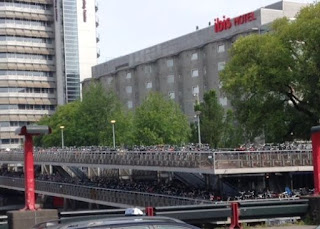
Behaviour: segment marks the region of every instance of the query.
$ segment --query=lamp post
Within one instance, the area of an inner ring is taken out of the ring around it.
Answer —
[[[61,145],[63,149],[64,147],[64,135],[63,131],[65,127],[64,126],[60,126],[61,132]]]
[[[197,118],[198,128],[198,139],[199,149],[201,146],[201,139],[200,124],[200,116],[201,112],[200,110],[196,110],[195,113]],[[199,92],[199,91],[193,95],[195,96],[193,97],[196,97],[196,104],[199,105],[200,105]],[[199,109],[199,108],[200,107],[196,108]]]
[[[196,111],[195,114],[196,112],[198,127],[198,139],[199,147],[201,147],[201,139],[200,124],[200,117],[201,111]]]
[[[113,137],[113,147],[115,150],[115,126],[116,120],[112,120],[110,121],[112,125]]]

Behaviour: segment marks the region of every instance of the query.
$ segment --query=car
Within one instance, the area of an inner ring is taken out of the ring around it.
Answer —
[[[199,228],[176,219],[167,217],[153,216],[145,216],[141,215],[142,212],[135,209],[131,210],[126,210],[125,217],[115,217],[93,216],[69,218],[64,220],[59,220],[46,222],[35,225],[32,229],[172,229],[199,229]]]

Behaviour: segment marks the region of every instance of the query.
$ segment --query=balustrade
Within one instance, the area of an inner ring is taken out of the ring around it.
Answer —
[[[144,207],[147,206],[167,206],[188,205],[206,203],[208,204],[212,202],[204,200],[178,197],[165,195],[161,195],[139,192],[134,192],[119,190],[99,188],[90,186],[45,181],[36,180],[36,193],[51,193],[54,197],[55,195],[59,196],[73,198],[82,198],[89,202],[93,202],[97,201],[104,202],[108,202],[118,204],[131,205]],[[6,186],[20,188],[24,188],[24,179],[11,177],[0,176],[0,186]]]
[[[95,151],[67,150],[59,149],[54,151],[49,149],[48,150],[34,151],[35,163],[45,163],[90,164],[106,166],[110,165],[162,167],[187,168],[192,169],[199,169],[203,171],[207,171],[217,169],[248,168],[298,166],[312,166],[312,161],[311,150],[253,151],[222,151],[218,152],[204,151],[161,151],[157,152],[141,151],[130,151],[126,152],[108,151]],[[23,162],[23,153],[0,151],[0,161]]]

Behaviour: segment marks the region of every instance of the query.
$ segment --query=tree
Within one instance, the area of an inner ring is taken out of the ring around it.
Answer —
[[[106,92],[103,88],[101,84],[94,82],[90,86],[83,94],[83,102],[77,101],[58,107],[57,111],[50,117],[47,116],[40,120],[38,124],[44,124],[50,126],[52,129],[52,134],[38,138],[36,142],[40,145],[48,147],[51,146],[61,146],[61,133],[60,126],[65,126],[64,131],[64,140],[65,146],[77,146],[100,145],[107,145],[112,146],[112,127],[110,121],[112,120],[116,120],[116,140],[117,145],[132,144],[132,115],[124,110],[118,99],[113,92]]]
[[[234,119],[232,111],[225,110],[219,102],[215,91],[211,90],[204,94],[203,102],[195,106],[195,111],[200,111],[200,117],[201,137],[202,143],[208,144],[212,147],[217,148],[229,148],[237,146],[241,141],[241,132],[237,124]],[[194,139],[198,139],[195,137],[198,133],[197,127],[198,123],[192,125]]]
[[[252,35],[241,38],[234,44],[230,51],[231,59],[226,66],[225,70],[220,75],[224,90],[227,94],[234,108],[237,120],[245,129],[246,137],[249,142],[255,137],[265,133],[269,141],[278,141],[290,140],[293,132],[295,138],[309,139],[310,127],[318,123],[320,108],[319,102],[320,96],[320,55],[319,38],[320,32],[318,28],[320,17],[320,5],[316,4],[302,9],[295,21],[291,22],[286,19],[278,19],[272,26],[272,32],[261,35]]]
[[[205,100],[197,107],[196,105],[195,110],[197,111],[198,110],[201,112],[200,115],[201,139],[203,141],[201,142],[210,144],[210,146],[217,148],[221,138],[222,128],[223,130],[223,125],[224,109],[219,103],[217,99],[216,92],[213,90],[210,91],[204,94],[203,100]]]
[[[187,142],[190,135],[190,129],[188,121],[186,117],[182,112],[179,106],[175,102],[171,100],[167,100],[164,96],[158,93],[150,93],[143,102],[136,110],[134,116],[134,132],[135,140],[136,144],[145,145],[170,144],[179,144]]]
[[[105,90],[100,83],[91,83],[91,84],[88,90],[84,91],[83,96],[83,100],[80,107],[76,122],[77,124],[77,134],[79,138],[79,145],[112,145],[112,126],[110,122],[112,120],[116,120],[116,144],[119,145],[127,144],[127,142],[131,142],[130,138],[131,124],[131,120],[128,116],[119,100],[113,92]]]
[[[221,131],[221,137],[220,141],[218,145],[219,148],[233,148],[237,147],[244,142],[243,128],[241,127],[235,118],[234,112],[231,110],[226,110],[224,116],[223,127]]]
[[[61,131],[60,126],[65,126],[64,133],[66,137],[64,141],[65,145],[78,145],[77,143],[78,139],[76,134],[74,134],[76,130],[76,121],[77,113],[79,112],[79,108],[81,104],[79,100],[66,105],[58,107],[56,112],[51,116],[45,116],[37,123],[41,125],[46,125],[52,128],[52,132],[50,135],[46,135],[40,136],[35,139],[35,145],[39,146],[48,147],[57,146],[61,146]]]

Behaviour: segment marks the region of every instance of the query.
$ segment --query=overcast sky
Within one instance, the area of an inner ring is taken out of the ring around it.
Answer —
[[[99,63],[143,49],[189,33],[195,31],[196,27],[202,28],[207,27],[209,22],[213,24],[214,18],[221,17],[224,15],[231,18],[252,11],[278,1],[276,0],[177,0],[97,0],[99,5],[98,15],[100,24],[97,31],[100,35],[100,41],[98,45],[101,55],[99,59]],[[314,2],[314,0],[290,0],[297,2],[310,3]]]

